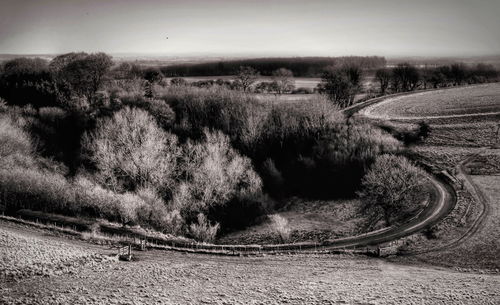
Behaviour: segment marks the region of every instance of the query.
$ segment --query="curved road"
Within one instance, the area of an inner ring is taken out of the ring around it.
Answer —
[[[361,235],[329,241],[323,248],[330,249],[334,249],[358,247],[380,244],[396,240],[402,237],[407,236],[420,231],[439,222],[454,208],[456,201],[456,197],[452,188],[437,178],[430,175],[428,178],[431,183],[429,202],[425,208],[416,216],[407,222],[398,226],[385,228],[381,230],[371,232]],[[352,106],[343,110],[344,114],[351,115],[359,112],[366,107],[382,102],[389,98],[397,96],[407,95],[408,93],[398,94],[376,98]]]
[[[358,236],[345,238],[332,241],[326,248],[332,249],[358,247],[386,243],[420,231],[435,224],[445,217],[454,207],[456,198],[452,189],[448,186],[436,178],[429,176],[431,184],[429,201],[426,207],[416,216],[411,219],[407,222],[398,226],[390,227]]]

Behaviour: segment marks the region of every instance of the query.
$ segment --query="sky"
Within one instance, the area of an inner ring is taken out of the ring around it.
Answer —
[[[0,0],[0,54],[56,54],[74,51],[118,53],[144,53],[171,56],[194,55],[305,56],[372,55],[391,56],[467,56],[500,55],[500,0],[352,0],[348,1],[324,0],[257,0],[251,1],[233,0]]]

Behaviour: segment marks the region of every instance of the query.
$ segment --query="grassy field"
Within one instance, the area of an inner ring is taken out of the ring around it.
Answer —
[[[110,261],[105,264],[90,264],[73,272],[47,276],[32,276],[16,282],[0,282],[0,304],[285,304],[479,304],[497,304],[500,300],[498,289],[500,279],[498,275],[466,273],[420,266],[410,266],[391,263],[379,259],[337,255],[313,255],[246,257],[219,257],[160,251],[137,252],[136,260],[131,262]],[[74,251],[80,253],[87,245],[77,241],[59,240],[39,233],[0,224],[4,235],[13,236],[11,246],[22,246],[25,239],[36,239],[50,245],[63,245],[67,252]],[[92,248],[93,253],[109,253],[108,248]],[[38,248],[45,252],[45,245],[38,244]],[[17,261],[24,261],[23,257],[17,255]]]
[[[294,77],[293,80],[296,88],[307,88],[313,90],[321,82],[321,78],[296,77]],[[198,81],[202,81],[211,80],[221,79],[229,81],[234,80],[235,76],[200,76],[194,77],[181,77],[190,83]],[[375,80],[373,75],[367,75],[364,80],[363,85],[365,89],[375,85],[374,84]],[[273,81],[272,77],[266,76],[261,76],[257,79],[256,83],[265,82],[269,82]],[[165,78],[169,83],[172,78]]]
[[[364,111],[366,115],[393,119],[398,118],[428,117],[480,114],[496,112],[500,112],[500,83],[488,84],[447,89],[417,93],[398,97],[390,98],[380,103],[367,107]]]
[[[298,88],[302,87],[305,88],[314,89],[321,80],[320,78],[295,77],[293,79],[295,83],[295,87]],[[214,80],[219,79],[230,81],[235,79],[235,76],[200,76],[194,77],[181,77],[190,83],[198,81]],[[256,82],[257,83],[264,82],[268,82],[272,81],[272,77],[260,76]],[[166,78],[169,83],[172,78]]]

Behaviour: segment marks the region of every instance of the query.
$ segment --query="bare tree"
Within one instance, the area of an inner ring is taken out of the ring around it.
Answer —
[[[380,90],[381,94],[383,95],[385,94],[390,82],[391,76],[391,74],[389,70],[385,68],[383,68],[377,70],[375,76],[378,82],[379,82]]]
[[[168,191],[173,188],[173,181],[176,170],[176,162],[180,152],[177,143],[176,136],[166,132],[157,126],[155,119],[143,110],[127,107],[117,112],[113,117],[99,120],[95,131],[84,136],[83,146],[89,153],[90,157],[98,171],[97,176],[99,181],[111,189],[118,191],[134,190],[139,187],[154,187],[159,190]]]
[[[98,91],[102,84],[105,76],[113,64],[110,56],[104,53],[97,53],[88,55],[84,53],[71,53],[54,58],[50,65],[56,72],[59,84],[64,83],[69,84],[72,92],[76,94],[77,96],[86,98],[89,103],[93,102],[97,91]]]
[[[396,219],[400,218],[409,212],[417,208],[420,202],[418,199],[421,193],[421,188],[424,182],[424,175],[423,171],[415,166],[404,157],[391,155],[383,155],[378,158],[364,177],[362,181],[362,190],[359,194],[365,206],[366,210],[371,212],[372,216],[383,218],[387,224],[390,224]]]
[[[281,94],[293,90],[295,86],[294,84],[292,71],[284,68],[281,68],[274,71],[273,70],[272,76],[275,86],[276,89],[278,94]]]
[[[185,145],[182,164],[183,174],[187,179],[186,183],[178,189],[178,196],[183,197],[178,199],[179,205],[189,205],[188,209],[196,209],[199,211],[206,211],[208,208],[226,203],[235,197],[255,193],[260,191],[262,186],[262,182],[259,176],[253,169],[250,159],[240,156],[237,151],[232,148],[228,137],[220,132],[212,133],[205,129],[205,140],[200,143],[189,142]]]
[[[235,82],[242,88],[244,92],[248,91],[252,85],[256,81],[259,76],[259,72],[253,68],[248,66],[240,66],[238,73],[236,76],[236,78]]]
[[[397,64],[397,67],[393,68],[392,73],[393,87],[395,91],[412,91],[416,89],[419,83],[421,77],[418,69],[414,66],[408,63]]]
[[[320,92],[325,94],[337,105],[342,108],[347,107],[353,104],[355,96],[359,91],[361,87],[361,79],[362,73],[360,69],[356,67],[343,67],[339,69],[334,67],[328,67],[322,75],[322,81],[318,86]]]

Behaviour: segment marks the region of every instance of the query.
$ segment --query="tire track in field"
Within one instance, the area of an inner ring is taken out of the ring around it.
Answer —
[[[448,244],[438,247],[426,250],[414,252],[409,255],[423,254],[428,253],[452,249],[460,245],[474,235],[475,235],[478,230],[483,227],[485,221],[490,212],[489,200],[488,199],[477,184],[474,183],[470,176],[466,172],[464,168],[465,165],[479,155],[478,152],[462,161],[457,168],[459,173],[459,174],[463,175],[469,185],[472,187],[473,195],[477,201],[481,204],[482,208],[480,215],[475,219],[471,227],[461,236],[457,239],[453,241]]]

